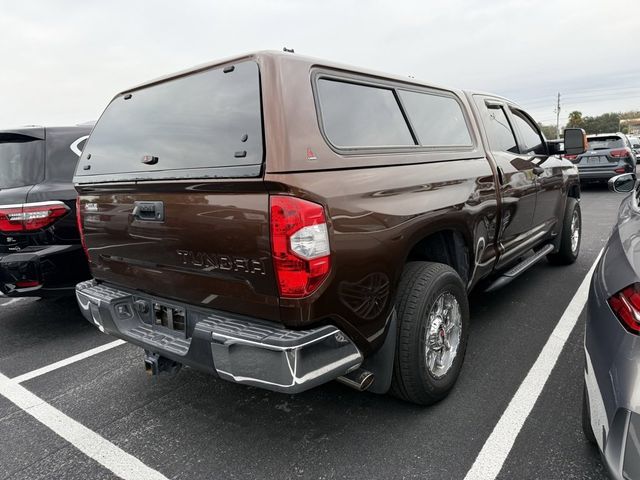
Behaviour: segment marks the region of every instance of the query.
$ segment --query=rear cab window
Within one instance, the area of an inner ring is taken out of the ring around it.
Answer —
[[[229,65],[215,67],[167,80],[118,95],[108,106],[96,125],[83,151],[76,173],[80,183],[83,176],[135,179],[214,177],[256,177],[260,175],[263,161],[263,144],[259,70],[256,62],[248,60]]]
[[[391,149],[408,150],[429,148],[454,149],[471,149],[474,145],[467,121],[461,105],[451,92],[414,90],[398,85],[382,85],[320,75],[316,82],[316,98],[320,125],[328,143],[337,150],[376,150],[381,151]]]
[[[44,141],[40,139],[26,135],[0,132],[0,189],[7,189],[28,186],[37,184],[43,180],[44,174]]]

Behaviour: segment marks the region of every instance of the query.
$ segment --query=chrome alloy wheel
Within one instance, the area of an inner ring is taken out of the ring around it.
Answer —
[[[425,349],[426,366],[430,374],[436,378],[442,378],[450,370],[455,358],[460,344],[462,325],[462,318],[459,304],[455,296],[448,292],[443,292],[436,300],[428,313]]]
[[[580,232],[579,215],[577,210],[574,210],[571,221],[571,251],[574,255],[577,250],[580,237]]]

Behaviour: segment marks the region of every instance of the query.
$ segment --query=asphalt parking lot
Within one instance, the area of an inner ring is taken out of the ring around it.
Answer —
[[[604,187],[585,187],[582,195],[583,235],[580,260],[570,267],[556,267],[543,262],[506,287],[492,294],[472,293],[472,322],[468,352],[460,379],[449,397],[433,407],[422,408],[388,397],[356,392],[335,382],[294,397],[236,385],[188,369],[155,382],[144,373],[141,350],[130,345],[119,345],[47,372],[39,369],[114,341],[87,323],[78,312],[74,300],[59,301],[0,298],[0,373],[6,377],[23,379],[18,383],[48,404],[128,454],[142,464],[169,479],[226,478],[385,478],[462,479],[467,474],[564,312],[607,239],[622,197],[607,191]],[[591,479],[606,478],[597,450],[584,439],[580,423],[583,360],[582,339],[584,320],[582,315],[569,337],[554,369],[501,467],[498,478]],[[116,475],[0,394],[0,478],[22,479],[55,478],[112,478]]]

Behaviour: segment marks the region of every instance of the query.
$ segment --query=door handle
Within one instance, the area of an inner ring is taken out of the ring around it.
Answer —
[[[134,208],[131,215],[138,220],[149,221],[164,221],[164,206],[162,201],[136,201],[134,204]]]
[[[532,168],[533,173],[538,176],[544,173],[545,169],[537,165]]]

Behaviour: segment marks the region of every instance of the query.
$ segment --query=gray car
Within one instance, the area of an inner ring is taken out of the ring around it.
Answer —
[[[640,479],[640,210],[639,206],[640,188],[636,186],[636,174],[628,173],[611,178],[609,185],[613,191],[631,193],[621,204],[616,224],[593,274],[587,306],[587,315],[585,335],[585,382],[583,412],[583,428],[587,437],[598,445],[611,477],[617,479]]]
[[[576,156],[564,156],[578,166],[581,181],[606,181],[619,174],[631,172],[635,172],[636,162],[636,155],[626,135],[622,133],[613,133],[609,134],[587,135],[588,144],[586,152]]]

